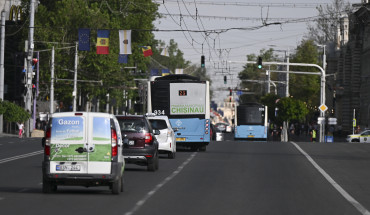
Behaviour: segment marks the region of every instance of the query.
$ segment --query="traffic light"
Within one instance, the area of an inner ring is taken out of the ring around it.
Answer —
[[[201,57],[201,68],[205,68],[205,57],[203,54]]]
[[[231,97],[232,95],[232,89],[228,90],[230,91],[229,94]]]
[[[224,76],[224,84],[227,84],[227,76]]]
[[[262,67],[262,57],[258,57],[258,68],[261,69]]]
[[[32,90],[33,98],[36,98],[36,92],[37,94],[36,88],[36,84],[32,83]]]
[[[36,64],[37,66],[38,60],[37,58],[33,58],[32,61],[32,69],[35,69]]]

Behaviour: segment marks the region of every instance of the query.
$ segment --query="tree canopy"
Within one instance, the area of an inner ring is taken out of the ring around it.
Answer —
[[[40,0],[35,15],[34,41],[35,45],[34,51],[43,50],[40,54],[39,64],[40,68],[40,98],[46,98],[49,93],[50,75],[51,48],[55,46],[55,95],[55,99],[63,102],[64,110],[70,110],[72,101],[73,82],[60,80],[65,79],[73,80],[75,60],[75,46],[78,39],[78,31],[81,27],[90,29],[90,51],[78,51],[78,80],[95,82],[77,82],[78,90],[77,94],[82,96],[82,101],[91,101],[98,98],[102,107],[108,102],[108,93],[110,102],[114,101],[119,106],[123,106],[126,99],[136,98],[135,79],[147,78],[151,68],[168,68],[172,71],[177,68],[185,68],[191,63],[185,60],[182,51],[178,49],[177,43],[171,39],[169,46],[163,42],[155,39],[153,32],[155,28],[153,22],[160,17],[158,11],[158,4],[145,0],[114,0],[108,1],[62,0],[52,1]],[[131,40],[132,54],[128,55],[128,64],[118,63],[119,51],[119,30],[131,30]],[[110,30],[109,43],[109,54],[96,54],[97,33],[98,29]],[[141,46],[151,46],[153,54],[151,57],[144,57]],[[160,56],[161,47],[168,46],[170,57]],[[23,28],[23,39],[28,39],[28,28]],[[23,0],[24,11],[28,11],[29,1]],[[23,49],[25,43],[19,44],[19,50]],[[102,81],[103,85],[99,85],[94,81]],[[123,95],[124,91],[128,92],[128,98]],[[25,21],[29,15],[25,14]]]
[[[319,106],[320,90],[320,76],[318,75],[296,74],[291,74],[290,77],[289,92],[291,96],[305,102],[311,106]],[[292,57],[291,62],[303,63],[314,64],[318,64],[318,59],[322,56],[320,56],[316,46],[312,40],[303,40],[299,46],[297,47],[296,52]],[[310,67],[293,67],[293,66],[289,69],[293,71],[318,72],[319,75],[320,71],[316,68]]]
[[[320,5],[317,9],[319,14],[317,19],[315,20],[313,25],[308,25],[308,33],[307,38],[313,40],[320,44],[325,44],[328,42],[336,41],[337,28],[340,24],[340,17],[344,14],[348,13],[351,9],[350,3],[343,0],[333,0],[331,5],[329,4],[325,7]]]

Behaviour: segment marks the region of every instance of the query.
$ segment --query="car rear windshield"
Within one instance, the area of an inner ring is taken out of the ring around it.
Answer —
[[[118,119],[120,126],[122,132],[148,132],[148,129],[146,128],[144,120],[140,119]]]
[[[167,125],[165,120],[153,119],[151,119],[149,120],[153,129],[161,130],[162,129],[167,129]]]

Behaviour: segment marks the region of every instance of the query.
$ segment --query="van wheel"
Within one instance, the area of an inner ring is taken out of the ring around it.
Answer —
[[[120,175],[118,179],[112,183],[112,193],[115,194],[119,194],[122,189],[122,175]]]
[[[44,180],[43,179],[43,184],[42,189],[43,193],[52,193],[56,191],[57,189],[57,185],[56,185],[51,182]]]
[[[124,178],[122,174],[121,179],[121,190],[119,191],[124,192]]]

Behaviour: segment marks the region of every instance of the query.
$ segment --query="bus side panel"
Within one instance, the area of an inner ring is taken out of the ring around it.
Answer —
[[[210,137],[209,128],[207,132],[206,129],[206,125],[207,119],[189,118],[182,118],[178,119],[172,118],[174,119],[169,119],[173,129],[175,130],[176,142],[178,144],[189,142],[204,142],[208,144],[210,141]],[[209,123],[209,118],[208,121]]]
[[[236,126],[235,133],[234,137],[237,139],[265,139],[267,138],[267,134],[266,127],[262,125],[239,125],[241,126]]]

